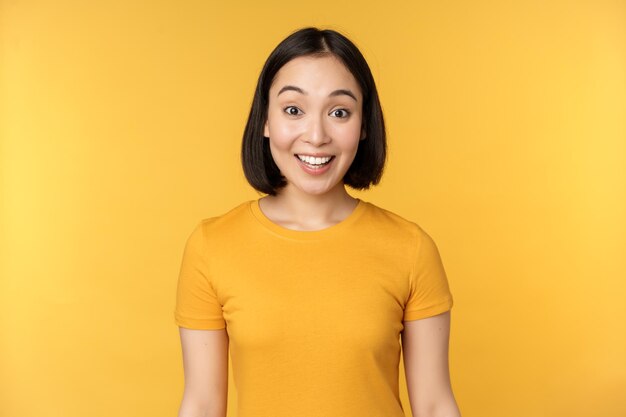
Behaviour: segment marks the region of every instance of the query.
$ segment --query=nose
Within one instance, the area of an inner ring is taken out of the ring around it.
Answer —
[[[306,141],[316,146],[322,145],[330,140],[325,124],[324,115],[319,116],[311,118],[307,129],[307,134],[305,135]]]

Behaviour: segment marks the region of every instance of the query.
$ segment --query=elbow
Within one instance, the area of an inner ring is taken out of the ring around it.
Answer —
[[[226,417],[226,408],[223,406],[214,404],[214,405],[203,403],[196,403],[192,401],[183,401],[179,409],[178,417]]]
[[[413,417],[461,417],[460,411],[455,401],[450,401],[452,402],[448,402],[434,405],[427,409],[417,410],[413,413]]]

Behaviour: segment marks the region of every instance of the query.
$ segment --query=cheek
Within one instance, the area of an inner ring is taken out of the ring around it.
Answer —
[[[334,138],[338,139],[340,145],[345,147],[350,148],[359,142],[360,137],[361,133],[361,124],[360,120],[355,119],[349,123],[341,124],[334,125],[330,132],[329,132]]]
[[[295,138],[299,136],[302,132],[302,127],[300,123],[295,123],[291,121],[286,120],[278,115],[270,115],[269,122],[269,126],[270,136],[275,142],[280,143],[286,142]]]
[[[292,149],[293,141],[290,136],[277,133],[272,129],[271,135],[269,141],[269,145],[272,155],[275,160],[279,160],[285,158],[288,153]]]
[[[271,154],[274,161],[279,167],[282,166],[282,160],[283,160],[286,149],[279,141],[278,144],[275,140],[270,140],[269,146],[270,150],[270,154]]]

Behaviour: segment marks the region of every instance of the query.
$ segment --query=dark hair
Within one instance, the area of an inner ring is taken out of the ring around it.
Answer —
[[[385,164],[387,148],[384,119],[375,83],[367,62],[357,47],[343,35],[331,29],[321,30],[314,27],[306,27],[294,32],[277,45],[266,61],[259,77],[247,123],[243,135],[241,159],[246,179],[257,191],[276,196],[277,189],[287,186],[287,182],[272,158],[268,141],[264,139],[264,127],[268,113],[269,97],[269,89],[276,74],[288,61],[301,56],[317,56],[332,55],[338,58],[354,76],[361,89],[363,98],[363,116],[362,120],[365,139],[359,141],[358,149],[354,159],[343,179],[344,184],[355,189],[366,189],[380,182]]]

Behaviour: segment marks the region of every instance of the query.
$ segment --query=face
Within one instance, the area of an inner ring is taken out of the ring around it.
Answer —
[[[269,102],[267,119],[264,130],[264,136],[269,138],[269,145],[273,159],[288,183],[286,187],[281,193],[295,191],[294,187],[308,194],[323,194],[343,185],[342,179],[353,161],[360,141],[364,135],[362,128],[362,94],[358,83],[346,67],[334,56],[317,57],[303,56],[291,60],[278,71],[269,90]]]

